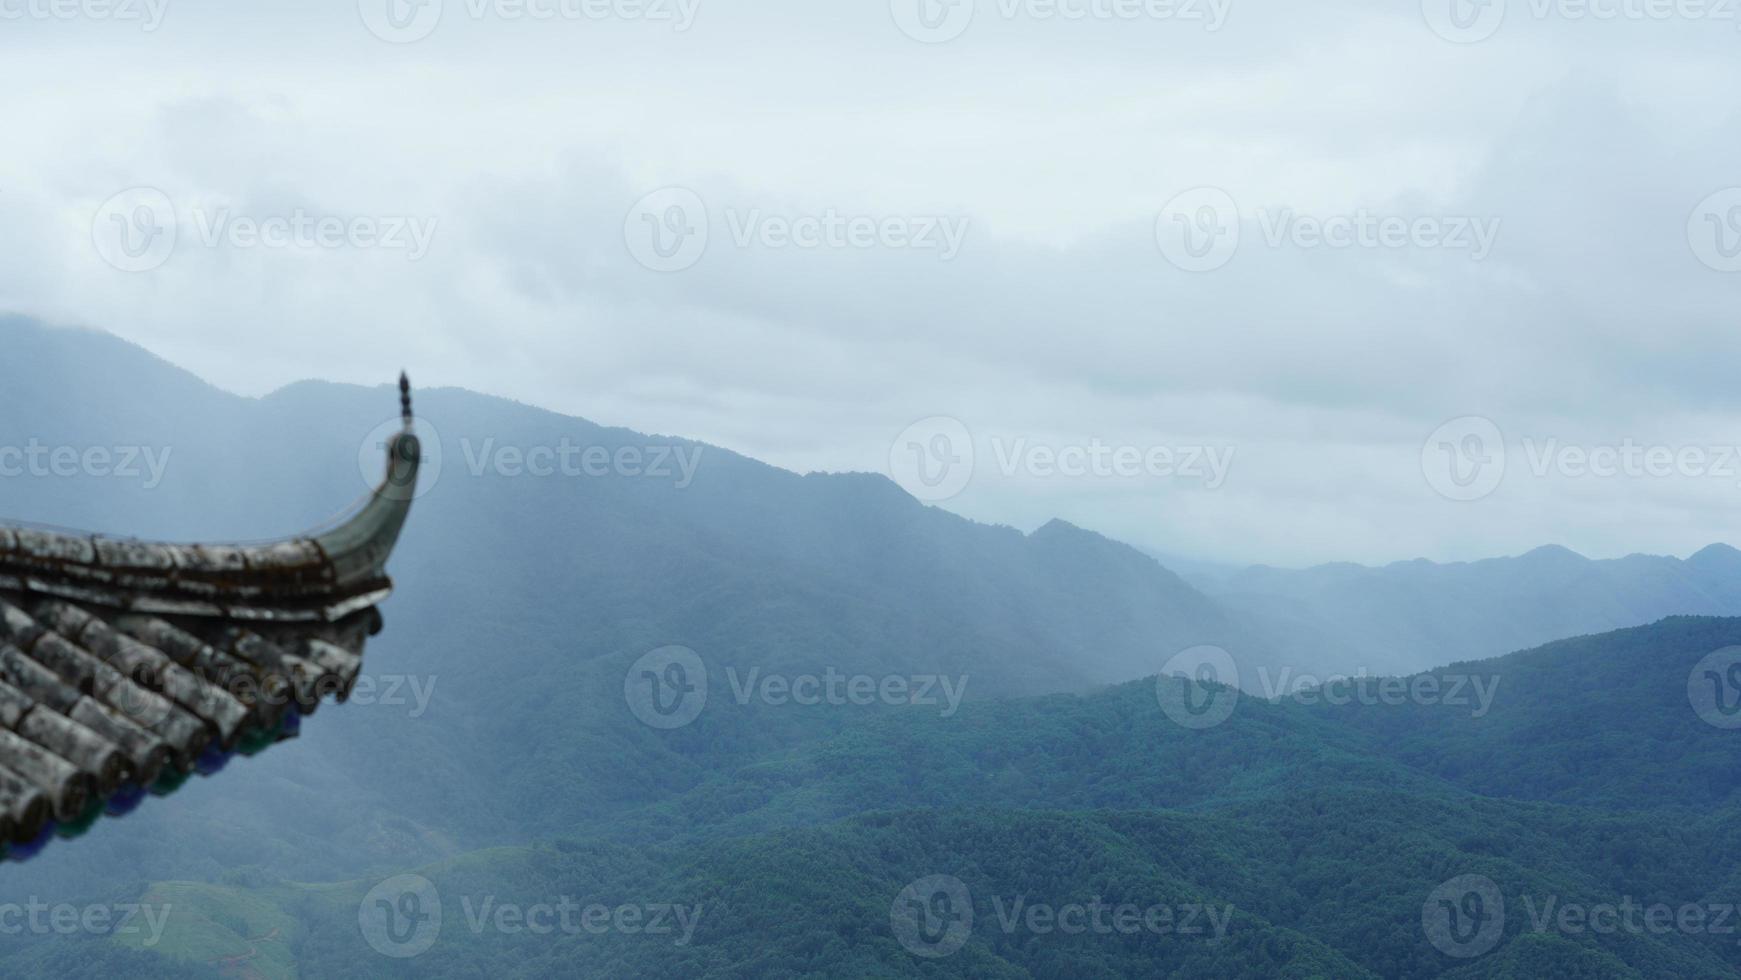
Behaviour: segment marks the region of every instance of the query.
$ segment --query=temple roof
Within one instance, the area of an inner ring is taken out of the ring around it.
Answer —
[[[327,696],[343,703],[359,676],[365,640],[382,629],[378,605],[392,590],[384,568],[410,510],[422,452],[411,426],[409,384],[401,377],[403,429],[388,442],[385,478],[355,515],[327,532],[257,545],[169,544],[0,524],[0,845],[13,860],[32,856],[55,835],[76,836],[104,813],[125,814],[149,794],[166,795],[193,774],[215,774],[236,753],[250,754],[293,736]]]

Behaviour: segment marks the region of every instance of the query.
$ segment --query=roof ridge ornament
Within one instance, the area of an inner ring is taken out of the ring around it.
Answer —
[[[406,431],[410,431],[412,427],[414,418],[412,409],[411,388],[407,373],[402,370],[399,381],[399,388],[403,423]]]

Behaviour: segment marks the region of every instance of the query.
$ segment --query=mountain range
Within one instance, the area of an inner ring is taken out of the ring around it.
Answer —
[[[1230,615],[1267,624],[1272,636],[1288,632],[1307,638],[1305,650],[1337,651],[1346,671],[1348,659],[1378,671],[1411,671],[1458,660],[1488,657],[1565,637],[1625,628],[1677,614],[1734,615],[1741,604],[1741,551],[1719,542],[1685,558],[1636,554],[1617,559],[1591,560],[1560,546],[1543,546],[1519,556],[1443,565],[1422,559],[1374,568],[1341,562],[1297,571],[1257,565],[1202,584]]]
[[[1507,976],[1566,961],[1594,976],[1726,975],[1739,961],[1711,937],[1599,937],[1520,929],[1468,964],[1435,950],[1418,921],[1428,892],[1466,867],[1507,891],[1616,901],[1625,890],[1713,903],[1735,885],[1708,857],[1734,836],[1735,743],[1687,707],[1688,672],[1699,658],[1740,638],[1741,597],[1741,553],[1717,544],[1691,557],[1592,561],[1555,547],[1486,562],[1195,573],[1189,582],[1138,550],[1058,520],[1027,534],[922,506],[881,475],[789,473],[715,446],[609,427],[454,388],[414,393],[432,464],[392,570],[399,586],[365,668],[374,695],[312,718],[301,738],[1,872],[12,891],[63,900],[151,899],[176,910],[162,944],[0,940],[8,973],[223,964],[240,955],[261,975],[534,974],[558,959],[576,975],[729,976],[1117,976],[1170,964],[1172,975]],[[323,523],[366,490],[398,402],[391,389],[304,382],[255,400],[231,395],[113,336],[0,319],[0,446],[132,451],[139,474],[25,472],[0,479],[4,518],[180,541],[259,539]],[[402,961],[377,956],[358,933],[358,903],[382,879],[414,870],[445,895],[668,895],[712,910],[687,945],[656,949],[620,933],[528,943],[454,919],[438,954]],[[1145,932],[1134,944],[1061,942],[994,928],[943,959],[913,957],[891,931],[889,905],[908,883],[930,874],[964,882],[980,921],[1000,922],[988,895],[1070,904],[1099,895],[1236,910],[1219,946]],[[705,704],[690,724],[657,728],[625,696],[651,654],[688,650],[707,675]],[[1223,647],[1237,674],[1179,695],[1233,700],[1228,720],[1199,732],[1172,722],[1159,672],[1180,651]],[[1462,678],[1477,707],[1332,701],[1338,675]],[[811,677],[935,692],[799,705],[787,694]]]

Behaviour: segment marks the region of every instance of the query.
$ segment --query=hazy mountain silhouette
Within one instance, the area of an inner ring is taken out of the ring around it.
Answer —
[[[1293,655],[1311,660],[1319,650],[1334,650],[1344,671],[1363,666],[1374,672],[1408,672],[1458,660],[1488,657],[1561,638],[1640,625],[1671,615],[1741,615],[1741,550],[1715,543],[1684,560],[1666,556],[1634,555],[1612,560],[1591,560],[1560,546],[1544,546],[1517,557],[1442,564],[1419,559],[1375,568],[1339,562],[1298,571],[1252,566],[1220,582],[1203,583],[1230,614],[1246,617],[1279,638],[1293,634]]]
[[[716,778],[913,710],[738,703],[735,685],[749,675],[942,676],[963,683],[968,701],[1074,692],[1154,674],[1178,650],[1204,643],[1228,647],[1248,688],[1264,676],[1410,669],[1682,613],[1741,612],[1741,554],[1716,546],[1690,558],[1590,562],[1560,551],[1472,564],[1244,571],[1209,596],[1134,549],[1059,521],[1031,533],[975,523],[918,503],[880,475],[789,473],[717,447],[607,427],[468,391],[418,389],[415,404],[440,471],[418,503],[391,570],[400,584],[364,670],[379,683],[373,699],[321,712],[300,739],[94,829],[85,839],[4,871],[11,886],[48,895],[90,894],[124,880],[216,880],[242,867],[314,882],[397,870],[495,844],[532,842],[632,818],[649,830],[689,821],[665,808],[708,798]],[[0,320],[0,446],[151,451],[162,472],[12,475],[0,480],[0,517],[182,540],[254,539],[296,533],[330,518],[368,489],[380,466],[379,429],[398,415],[390,364],[378,389],[309,381],[257,399],[234,396],[109,335]],[[641,723],[625,703],[625,681],[640,656],[674,643],[693,649],[708,669],[708,706],[694,724],[668,733]],[[830,800],[826,780],[792,798],[767,785],[719,810],[753,832],[852,812],[856,791]],[[1362,769],[1356,725],[1296,712],[1302,771],[1349,774]],[[640,464],[536,476],[524,471],[534,451],[567,447]],[[1113,803],[1116,793],[1051,805],[1208,805],[1232,798],[1185,781],[1158,798]],[[1277,728],[1239,751],[1285,749],[1298,734]],[[1019,790],[1025,777],[1014,760],[988,785]],[[643,472],[663,453],[663,475]],[[1341,736],[1311,734],[1334,722]]]

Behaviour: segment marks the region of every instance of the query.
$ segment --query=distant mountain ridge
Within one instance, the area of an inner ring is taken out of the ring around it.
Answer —
[[[1685,559],[1637,554],[1617,559],[1591,560],[1561,546],[1543,546],[1516,557],[1443,564],[1420,559],[1373,567],[1338,562],[1295,571],[1255,565],[1218,582],[1204,583],[1210,595],[1225,607],[1268,627],[1273,634],[1292,632],[1298,656],[1311,659],[1318,650],[1341,650],[1343,657],[1380,672],[1407,672],[1456,661],[1494,656],[1561,638],[1639,626],[1671,615],[1741,615],[1741,552],[1726,544],[1713,544]]]
[[[1432,887],[1460,873],[1483,873],[1513,893],[1611,901],[1633,889],[1686,901],[1736,900],[1738,876],[1714,858],[1741,840],[1733,733],[1705,724],[1686,702],[1689,666],[1717,646],[1741,643],[1741,620],[1690,618],[1741,603],[1741,555],[1717,545],[1688,558],[1591,562],[1558,548],[1470,564],[1243,571],[1206,593],[1132,548],[1059,520],[1026,534],[923,506],[880,475],[790,473],[714,446],[606,427],[464,390],[419,388],[414,399],[441,472],[418,501],[390,570],[399,584],[364,670],[400,693],[330,710],[296,743],[248,760],[2,874],[10,893],[61,901],[145,897],[180,910],[172,945],[139,956],[249,952],[261,935],[284,935],[309,976],[533,974],[555,963],[582,976],[1128,976],[1171,962],[1185,976],[1549,976],[1541,962],[1580,964],[1587,976],[1725,976],[1739,967],[1734,946],[1690,938],[1537,935],[1514,903],[1504,945],[1469,965],[1448,961],[1421,933],[1420,907]],[[172,453],[160,483],[93,473],[0,478],[0,516],[160,538],[254,538],[303,531],[359,496],[380,464],[373,430],[397,418],[395,391],[308,381],[255,400],[225,393],[113,337],[0,320],[0,445],[152,447]],[[370,953],[358,928],[359,900],[374,883],[416,868],[451,895],[687,898],[712,909],[691,946],[653,950],[620,935],[526,946],[454,923],[436,954],[401,962]],[[889,902],[916,875],[948,872],[987,895],[1087,901],[1113,884],[1149,901],[1230,903],[1239,910],[1225,948],[1155,939],[1089,948],[983,930],[957,957],[927,966],[889,934]],[[1162,716],[1152,675],[1183,647],[1223,645],[1239,664],[1320,679],[1333,672],[1488,672],[1500,680],[1492,712],[1243,698],[1225,724],[1195,732]],[[750,672],[787,678],[824,673],[962,680],[968,698],[957,713],[893,704],[809,706],[738,697],[734,679]],[[707,699],[691,724],[663,730],[637,717],[624,692],[641,657],[674,644],[695,651]],[[570,443],[609,455],[661,448],[701,456],[692,474],[537,474],[479,457],[486,445],[526,452]],[[7,975],[73,974],[147,963],[103,937],[72,945],[23,942],[0,952]]]
[[[572,976],[1012,977],[1054,976],[1515,977],[1725,978],[1741,967],[1741,952],[1725,930],[1589,928],[1541,917],[1541,906],[1734,910],[1741,878],[1719,855],[1741,842],[1741,746],[1686,702],[1686,676],[1710,651],[1741,645],[1741,619],[1680,618],[1432,672],[1440,681],[1471,671],[1504,681],[1488,712],[1437,700],[1358,704],[1241,701],[1222,724],[1191,730],[1166,717],[1151,680],[1078,695],[974,703],[947,720],[920,711],[880,718],[713,775],[697,789],[532,847],[496,848],[417,868],[448,903],[485,894],[505,903],[551,895],[648,896],[695,911],[699,926],[684,943],[646,942],[627,935],[559,935],[533,945],[496,930],[444,931],[436,955],[405,961],[375,958],[356,925],[369,880],[310,886],[261,876],[204,886],[159,882],[144,894],[200,910],[247,908],[246,915],[195,914],[176,921],[173,941],[242,949],[268,923],[294,933],[299,965],[329,977],[514,975],[557,962]],[[1217,913],[1215,932],[1101,935],[1012,928],[1006,907],[1016,899],[1040,907],[1097,902]],[[890,925],[904,887],[944,875],[975,918],[959,949],[933,958]],[[1472,875],[1494,891],[1498,928],[1489,940],[1428,932],[1438,893]]]
[[[197,784],[130,817],[126,833],[103,825],[57,860],[58,881],[100,880],[127,866],[143,878],[198,876],[214,851],[240,862],[322,876],[537,836],[692,786],[715,768],[842,725],[877,706],[849,712],[744,709],[727,685],[732,673],[960,677],[970,699],[1080,689],[1151,672],[1178,648],[1216,642],[1247,656],[1259,643],[1209,599],[1133,549],[1060,522],[1029,536],[921,505],[882,475],[790,473],[714,446],[606,427],[467,391],[416,388],[413,403],[426,432],[427,480],[390,570],[399,585],[364,673],[421,682],[429,704],[348,705],[323,716],[298,745],[233,768],[221,790]],[[0,517],[184,541],[252,539],[295,533],[331,518],[378,477],[377,427],[398,424],[395,391],[307,381],[256,399],[230,395],[112,336],[0,320],[0,344],[13,354],[0,364],[0,445],[150,446],[170,455],[160,484],[88,473],[0,479]],[[639,656],[674,643],[693,649],[711,673],[711,710],[676,739],[664,739],[628,712],[623,681]],[[489,455],[566,445],[618,452],[677,450],[701,459],[690,476],[618,471],[537,476]],[[165,844],[144,854],[128,846],[141,832]]]
[[[1378,573],[1250,573],[1248,583],[1279,592],[1206,595],[1137,550],[1059,520],[1026,534],[922,505],[881,475],[791,473],[714,446],[613,428],[458,389],[416,389],[413,399],[442,471],[418,501],[391,570],[399,584],[365,672],[423,684],[428,704],[349,705],[322,719],[297,747],[237,766],[221,789],[198,784],[129,818],[126,834],[105,823],[58,861],[64,881],[78,871],[101,881],[120,865],[148,878],[199,876],[215,848],[228,859],[319,878],[543,836],[697,788],[711,773],[842,728],[878,711],[760,710],[734,701],[730,676],[838,672],[876,677],[943,676],[962,680],[969,700],[1083,690],[1156,673],[1177,651],[1207,643],[1230,650],[1249,688],[1259,669],[1320,677],[1339,672],[1404,672],[1474,656],[1511,636],[1570,636],[1641,623],[1653,614],[1726,611],[1678,601],[1669,567],[1592,589],[1576,561],[1525,585],[1580,595],[1572,614],[1519,601],[1481,575],[1441,594],[1405,583],[1353,595],[1289,584]],[[111,477],[0,479],[0,515],[87,529],[184,540],[255,539],[298,532],[326,520],[368,488],[380,459],[371,430],[396,423],[395,391],[307,381],[255,400],[226,393],[110,335],[0,319],[0,445],[147,446],[172,454],[160,486]],[[709,672],[713,695],[698,722],[666,738],[629,714],[623,679],[640,656],[674,643],[694,650]],[[484,460],[484,446],[525,451],[566,442],[612,453],[659,446],[701,456],[691,479],[622,474],[536,476]],[[1716,596],[1737,596],[1733,556],[1715,549],[1691,563]],[[163,844],[144,854],[127,847],[141,828]],[[1507,603],[1503,626],[1480,623],[1496,601]]]

